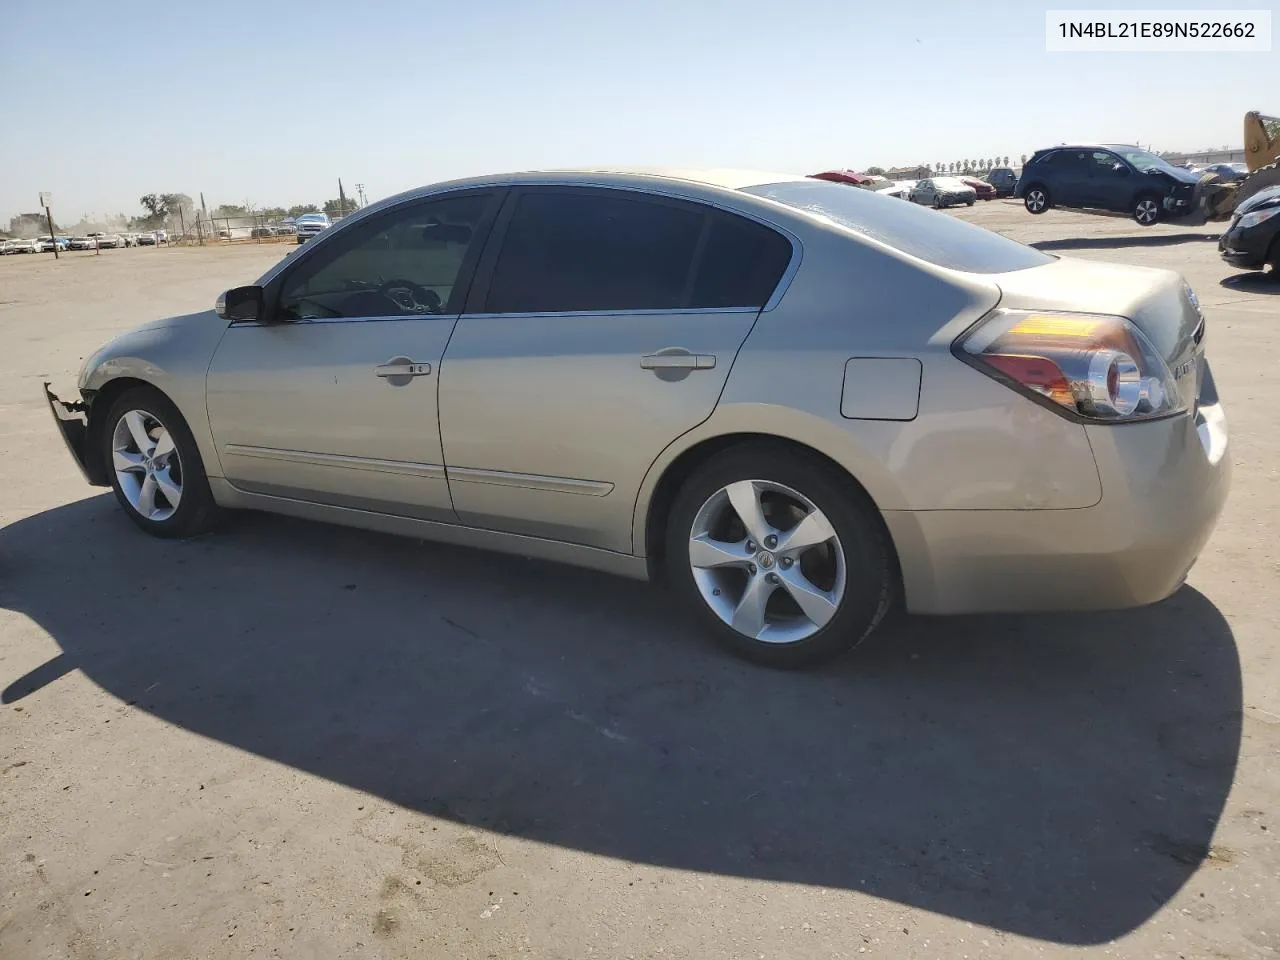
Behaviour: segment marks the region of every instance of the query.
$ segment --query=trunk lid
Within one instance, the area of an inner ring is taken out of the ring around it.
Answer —
[[[1139,328],[1169,365],[1184,401],[1193,409],[1198,393],[1199,360],[1204,351],[1205,319],[1193,292],[1177,271],[1062,258],[1047,265],[991,277],[1002,290],[1001,307],[1026,310],[1053,310],[1123,316]]]

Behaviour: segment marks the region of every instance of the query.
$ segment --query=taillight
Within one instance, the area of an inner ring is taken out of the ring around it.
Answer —
[[[1186,408],[1168,366],[1139,328],[1119,316],[1009,310],[997,310],[955,344],[957,356],[998,380],[1042,400],[1055,409],[1094,421],[1125,422],[1168,416]]]

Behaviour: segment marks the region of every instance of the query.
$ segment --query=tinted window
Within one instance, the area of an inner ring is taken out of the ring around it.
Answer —
[[[318,249],[285,276],[278,307],[284,318],[299,319],[399,316],[460,311],[461,289],[455,290],[466,255],[492,200],[492,194],[473,194],[405,204],[366,223],[356,224]]]
[[[1105,151],[1095,151],[1090,155],[1091,159],[1091,172],[1095,175],[1109,175],[1114,173],[1114,166],[1122,161],[1115,155]]]
[[[495,313],[676,309],[684,304],[695,253],[706,216],[700,211],[651,201],[592,193],[536,192],[520,196],[502,243],[484,310]],[[847,191],[848,187],[811,180],[838,191]]]
[[[953,217],[864,190],[848,190],[818,181],[793,181],[749,187],[744,192],[776,201],[808,214],[828,219],[838,225],[891,246],[907,254],[946,268],[978,273],[997,273],[1024,269],[1052,262],[1053,258],[1039,251]]]
[[[715,215],[712,220],[707,242],[698,265],[690,306],[696,308],[746,307],[760,308],[769,300],[793,256],[791,242],[775,231],[759,224],[730,215]]]

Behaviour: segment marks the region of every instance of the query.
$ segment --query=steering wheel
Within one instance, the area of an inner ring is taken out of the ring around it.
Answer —
[[[390,300],[405,313],[427,313],[435,314],[443,312],[443,304],[438,294],[411,281],[403,279],[394,279],[382,283],[377,289],[377,293]]]

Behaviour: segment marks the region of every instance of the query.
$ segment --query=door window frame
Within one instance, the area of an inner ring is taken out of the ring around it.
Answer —
[[[456,317],[467,300],[482,255],[493,232],[494,223],[510,191],[507,185],[491,185],[445,191],[409,198],[346,224],[336,225],[295,253],[287,264],[263,285],[265,316],[257,320],[236,320],[230,326],[255,326],[406,321],[431,316]],[[462,288],[461,296],[451,291],[450,299],[439,314],[390,314],[383,316],[305,318],[294,320],[281,319],[279,315],[280,300],[285,286],[298,270],[320,257],[327,257],[330,262],[384,229],[386,222],[409,209],[458,198],[477,195],[492,195],[487,208],[476,226],[454,284],[454,291]],[[448,310],[451,302],[455,309]]]
[[[778,224],[705,198],[691,199],[629,185],[549,183],[513,186],[504,199],[490,230],[483,253],[472,277],[462,314],[466,318],[510,318],[607,316],[616,317],[738,313],[763,313],[776,308],[799,268],[803,247],[795,233]],[[522,196],[550,194],[607,197],[657,205],[694,213],[704,217],[701,235],[696,245],[689,275],[686,279],[686,293],[692,292],[711,229],[717,218],[739,218],[779,234],[791,245],[791,256],[771,294],[762,307],[695,307],[550,311],[491,312],[484,309],[509,226]]]

